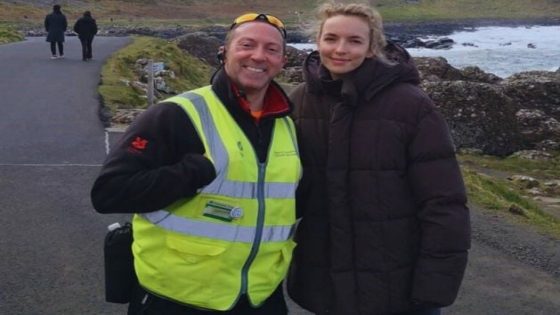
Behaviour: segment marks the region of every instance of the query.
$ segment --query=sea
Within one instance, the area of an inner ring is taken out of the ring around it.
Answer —
[[[407,49],[412,56],[443,57],[454,67],[459,69],[469,66],[477,66],[484,71],[505,78],[515,73],[534,70],[557,71],[560,66],[560,26],[533,26],[501,27],[496,26],[492,27],[483,27],[461,30],[445,36],[428,36],[419,38],[425,41],[445,37],[453,39],[455,43],[450,49],[409,48]],[[316,44],[289,44],[300,49],[314,49]]]

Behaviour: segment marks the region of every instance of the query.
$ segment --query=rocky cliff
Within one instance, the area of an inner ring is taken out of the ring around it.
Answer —
[[[537,71],[519,73],[504,79],[485,73],[474,66],[460,70],[451,67],[444,58],[415,58],[422,80],[422,85],[447,119],[457,148],[468,148],[481,150],[485,154],[504,156],[520,150],[556,150],[560,148],[560,71],[553,72]]]

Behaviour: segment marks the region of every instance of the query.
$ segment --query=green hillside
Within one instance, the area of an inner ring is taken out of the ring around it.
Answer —
[[[91,10],[93,14],[100,22],[118,24],[132,24],[197,25],[228,24],[235,16],[248,11],[257,11],[278,15],[289,24],[294,26],[309,21],[313,14],[313,10],[321,0],[234,0],[228,1],[208,0],[61,0],[56,2],[61,4],[65,13],[71,18],[76,18],[85,10]],[[365,1],[377,7],[381,12],[386,22],[427,22],[472,19],[560,19],[560,0],[495,0],[491,1],[475,0],[371,0]],[[39,24],[50,9],[52,2],[43,0],[0,0],[0,21],[11,23]]]

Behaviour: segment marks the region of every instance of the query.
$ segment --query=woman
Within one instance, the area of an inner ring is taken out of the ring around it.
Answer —
[[[45,29],[47,32],[47,36],[46,41],[50,43],[51,55],[51,59],[64,58],[64,46],[65,34],[64,34],[67,29],[67,20],[64,14],[62,13],[60,5],[57,4],[53,6],[53,12],[49,14],[45,17],[44,24]],[[57,56],[56,49],[58,45],[58,54]]]
[[[418,87],[419,79],[418,73],[408,53],[398,46],[385,43],[380,15],[369,6],[357,4],[325,4],[319,10],[319,24],[317,38],[318,51],[309,55],[304,64],[304,83],[296,88],[290,96],[296,107],[294,115],[298,131],[304,172],[297,198],[299,214],[303,216],[296,233],[297,246],[288,281],[288,293],[299,305],[318,314],[440,314],[440,308],[453,303],[462,280],[470,244],[470,226],[464,186],[448,128],[428,96]]]
[[[87,61],[92,59],[92,42],[98,30],[97,26],[96,21],[92,16],[90,11],[85,11],[82,17],[78,19],[74,25],[73,29],[75,33],[77,33],[81,43],[82,49],[82,60]]]

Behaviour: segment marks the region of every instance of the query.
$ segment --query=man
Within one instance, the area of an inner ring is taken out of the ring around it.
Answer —
[[[253,13],[237,17],[228,34],[223,51],[223,65],[214,76],[211,85],[182,94],[150,108],[130,126],[115,149],[108,157],[92,189],[92,202],[97,211],[103,213],[135,213],[133,220],[133,249],[135,270],[140,285],[134,294],[129,306],[129,314],[286,314],[287,310],[280,284],[286,273],[295,243],[291,240],[296,217],[294,196],[301,169],[292,121],[287,116],[291,110],[291,104],[282,90],[273,80],[285,63],[285,29],[281,21],[273,16]]]
[[[45,29],[47,33],[46,41],[50,43],[51,54],[51,59],[64,58],[64,46],[65,34],[64,34],[67,29],[67,20],[64,14],[62,13],[60,5],[57,4],[53,6],[53,12],[49,14],[45,17],[44,24]],[[58,47],[58,54],[57,56],[56,49]]]
[[[74,25],[73,29],[75,33],[77,33],[81,43],[82,49],[82,60],[87,61],[92,59],[92,42],[94,38],[98,31],[96,20],[92,16],[90,11],[85,11],[82,17],[78,19]]]

